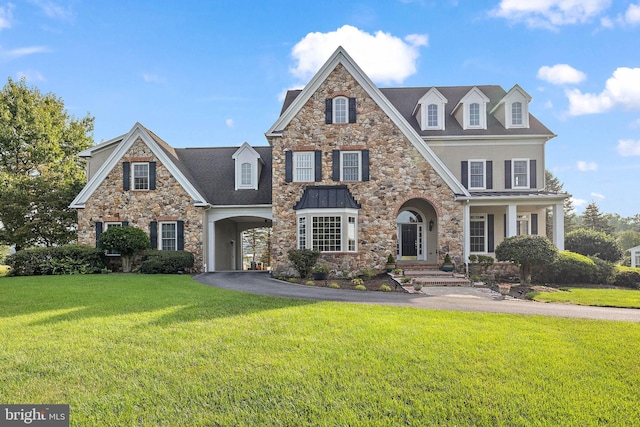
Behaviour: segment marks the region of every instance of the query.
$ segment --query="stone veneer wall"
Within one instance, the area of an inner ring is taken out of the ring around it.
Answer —
[[[347,184],[355,199],[362,205],[358,218],[358,253],[324,254],[320,257],[331,264],[333,272],[384,268],[389,253],[396,253],[396,216],[403,203],[413,198],[423,198],[430,201],[438,215],[438,248],[448,246],[451,257],[463,257],[463,205],[456,201],[452,191],[391,120],[342,66],[338,65],[285,129],[281,137],[269,137],[273,150],[273,205],[272,264],[275,274],[291,271],[287,257],[288,250],[296,247],[296,214],[293,208],[307,185],[328,185]],[[285,150],[303,146],[322,150],[322,181],[315,183],[285,183]],[[370,182],[337,182],[332,180],[332,149],[370,149]],[[325,124],[325,100],[339,95],[356,98],[357,122],[353,124]]]
[[[91,196],[83,209],[78,209],[78,242],[84,245],[95,246],[95,222],[128,221],[130,226],[139,227],[148,234],[150,221],[184,221],[184,250],[194,253],[195,259],[194,271],[203,271],[203,215],[202,208],[194,206],[194,202],[178,182],[141,139],[137,139],[119,163],[110,171],[108,176]],[[123,179],[122,161],[156,161],[156,190],[145,191],[135,190],[123,191],[122,183]]]

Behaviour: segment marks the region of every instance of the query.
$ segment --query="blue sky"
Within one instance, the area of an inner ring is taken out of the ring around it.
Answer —
[[[532,95],[531,112],[559,136],[548,142],[546,165],[563,183],[580,214],[586,204],[594,200],[603,212],[632,216],[640,211],[640,0],[538,0],[446,1],[412,0],[352,2],[334,1],[162,1],[0,0],[0,78],[26,78],[28,83],[62,98],[68,111],[75,116],[95,115],[95,143],[123,134],[139,121],[175,147],[258,145],[266,145],[264,134],[280,113],[282,97],[287,89],[302,87],[336,47],[341,44],[379,87],[501,84],[507,90],[517,83]]]

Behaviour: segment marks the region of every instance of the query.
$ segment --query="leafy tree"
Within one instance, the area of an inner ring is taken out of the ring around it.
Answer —
[[[312,268],[316,263],[321,253],[317,250],[305,249],[292,249],[288,251],[288,259],[299,274],[302,279],[307,278],[311,276]]]
[[[577,218],[571,197],[569,197],[564,200],[563,212],[564,210],[564,225],[565,233],[571,231],[577,227]],[[558,178],[554,176],[552,172],[545,170],[545,190],[551,192],[560,193],[564,193],[563,185]],[[550,207],[546,212],[546,234],[551,240],[553,227],[552,210]]]
[[[565,249],[577,253],[587,256],[595,256],[606,261],[615,262],[619,261],[623,257],[623,252],[614,237],[603,232],[587,229],[579,229],[565,235]]]
[[[16,82],[10,78],[0,92],[0,221],[3,226],[0,230],[0,244],[15,245],[17,250],[30,246],[41,245],[49,246],[67,244],[76,238],[75,226],[78,215],[67,207],[84,184],[84,168],[76,154],[92,145],[93,118],[88,115],[81,119],[75,119],[66,112],[63,101],[52,94],[42,95],[37,88],[27,86],[24,79]]]
[[[531,277],[533,268],[550,264],[555,260],[558,252],[556,248],[547,237],[531,235],[521,235],[507,238],[498,245],[495,250],[496,257],[498,261],[508,261],[520,266],[520,283],[528,286],[531,282]]]
[[[613,233],[613,227],[609,223],[605,215],[600,212],[599,208],[595,202],[592,202],[586,207],[584,212],[580,218],[580,222],[583,228],[589,229],[609,234]]]
[[[633,247],[640,245],[640,232],[632,230],[628,230],[618,234],[616,239],[619,245],[623,250],[627,250]]]
[[[123,272],[127,273],[131,271],[131,263],[133,256],[150,247],[150,243],[149,236],[141,229],[129,226],[124,226],[120,227],[111,227],[101,234],[98,243],[98,247],[104,250],[117,252],[121,255]]]

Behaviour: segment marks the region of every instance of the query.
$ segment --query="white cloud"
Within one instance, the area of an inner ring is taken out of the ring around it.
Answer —
[[[23,71],[19,71],[18,70],[17,75],[20,79],[24,78],[28,81],[33,82],[41,82],[46,80],[42,74],[39,71],[35,70],[28,69],[28,70]]]
[[[47,47],[43,46],[35,46],[20,48],[9,50],[4,50],[0,45],[0,62],[4,62],[19,58],[25,56],[32,55],[32,54],[49,52],[50,51]]]
[[[503,18],[516,23],[525,23],[528,27],[553,29],[563,25],[584,23],[588,22],[599,15],[610,6],[612,0],[529,0],[525,1],[519,0],[502,0],[497,8],[491,11],[490,15]]]
[[[640,127],[640,118],[638,118],[630,123],[629,127],[633,129]]]
[[[167,82],[166,78],[155,74],[143,73],[142,76],[143,80],[148,83],[154,83],[163,84]]]
[[[640,156],[640,140],[635,141],[630,139],[625,140],[618,140],[618,144],[616,149],[619,155],[626,157],[631,156]]]
[[[586,74],[574,68],[567,64],[557,64],[552,66],[543,66],[538,70],[537,77],[538,79],[543,80],[555,85],[572,84],[580,83],[586,79]]]
[[[353,26],[345,25],[335,31],[326,33],[309,33],[292,48],[292,55],[297,63],[290,71],[297,79],[307,81],[322,66],[338,46],[343,46],[370,78],[379,83],[400,83],[409,76],[416,72],[416,62],[419,56],[419,47],[428,45],[428,36],[416,34],[407,35],[404,40],[390,34],[379,31],[372,35]]]
[[[572,197],[570,199],[574,207],[579,207],[583,206],[587,204],[587,200],[578,198]]]
[[[229,118],[225,120],[225,123],[227,127],[232,128],[234,127],[234,120],[230,118]]]
[[[612,77],[608,79],[605,85],[605,89],[599,94],[583,93],[579,89],[566,90],[565,93],[569,100],[569,115],[575,115],[592,114],[605,112],[615,107],[619,107],[630,110],[640,110],[640,74],[640,68],[632,68],[622,67],[615,70]]]
[[[605,199],[605,196],[599,193],[591,192],[590,195],[594,198],[601,200]]]
[[[55,2],[48,0],[29,0],[29,2],[39,7],[46,16],[53,19],[57,19],[61,20],[70,21],[74,19],[74,14],[70,7],[66,8],[61,6]]]
[[[5,7],[0,7],[0,30],[5,29],[11,28],[13,19],[13,12],[14,6],[12,3],[8,3]]]
[[[577,161],[577,169],[582,172],[594,171],[598,171],[598,166],[596,162]]]
[[[640,3],[636,4],[630,4],[624,16],[625,23],[632,25],[636,25],[640,24]]]

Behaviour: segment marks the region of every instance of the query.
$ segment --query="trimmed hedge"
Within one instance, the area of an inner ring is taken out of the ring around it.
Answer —
[[[7,257],[5,263],[11,267],[10,275],[17,276],[50,275],[81,274],[91,274],[100,273],[105,269],[104,256],[104,252],[98,249],[86,246],[74,245],[65,245],[67,246],[34,248],[21,250]]]
[[[557,284],[588,283],[595,283],[594,281],[597,276],[598,268],[594,261],[588,257],[580,254],[568,251],[561,251],[554,261],[546,268],[542,274],[542,278],[546,282]]]
[[[194,256],[191,252],[185,251],[171,251],[149,250],[145,252],[143,261],[138,271],[139,273],[148,274],[175,274],[181,272],[188,272],[194,267]]]
[[[614,284],[617,286],[626,287],[634,289],[640,289],[640,268],[635,268],[623,266],[616,266],[616,274]]]

